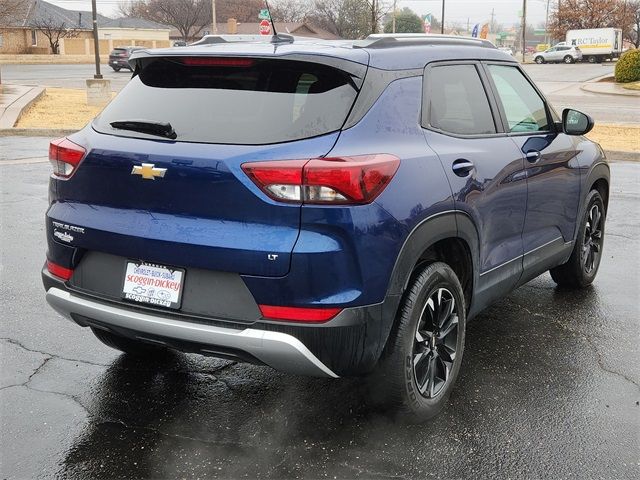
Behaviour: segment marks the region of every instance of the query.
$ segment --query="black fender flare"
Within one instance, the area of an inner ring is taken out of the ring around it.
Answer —
[[[579,224],[580,220],[585,213],[586,206],[585,204],[585,200],[592,186],[599,180],[605,180],[610,189],[610,169],[609,164],[605,161],[599,161],[593,165],[585,176],[582,184],[579,209],[579,215],[577,224]],[[575,241],[578,229],[576,225],[574,233],[573,241]],[[608,197],[605,201],[608,211]],[[609,192],[606,193],[609,197]]]
[[[472,261],[472,273],[471,299],[479,278],[479,254],[480,242],[477,228],[468,214],[459,210],[449,210],[432,215],[424,219],[416,225],[406,238],[394,265],[383,307],[383,317],[386,321],[385,344],[394,323],[401,299],[408,285],[415,266],[424,252],[439,241],[449,238],[458,238],[467,244]]]

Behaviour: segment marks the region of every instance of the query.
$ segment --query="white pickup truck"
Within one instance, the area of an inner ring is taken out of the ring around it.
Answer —
[[[587,61],[591,63],[601,62],[605,60],[612,60],[619,57],[622,52],[622,30],[617,28],[599,28],[597,29],[587,29],[571,30],[567,31],[565,45],[579,47],[583,54],[583,61]]]

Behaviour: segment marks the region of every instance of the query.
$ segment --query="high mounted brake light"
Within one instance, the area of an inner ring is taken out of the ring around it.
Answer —
[[[250,58],[226,57],[182,57],[178,60],[185,65],[190,66],[203,66],[226,67],[249,67],[254,64],[254,60]]]
[[[65,137],[58,139],[50,142],[49,151],[49,160],[53,166],[54,174],[59,177],[66,178],[70,177],[84,157],[86,153],[86,149]]]
[[[400,161],[397,157],[387,154],[374,154],[357,156],[314,159],[256,162],[242,164],[242,169],[260,189],[272,199],[287,202],[310,204],[366,204],[371,202],[381,193],[391,180],[399,167]]]

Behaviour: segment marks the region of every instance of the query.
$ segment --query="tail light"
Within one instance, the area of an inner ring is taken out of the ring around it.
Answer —
[[[66,178],[70,177],[84,157],[86,153],[86,149],[64,137],[50,142],[49,151],[49,161],[52,163],[55,176]]]
[[[397,157],[387,154],[314,159],[256,162],[242,164],[242,169],[260,189],[272,199],[280,201],[310,204],[366,204],[372,202],[386,187],[397,171],[400,161]]]
[[[73,270],[59,265],[51,261],[47,260],[46,265],[47,265],[47,269],[51,274],[64,280],[69,280],[73,274]]]
[[[259,305],[262,316],[266,319],[294,321],[299,322],[314,323],[325,322],[335,317],[343,309],[337,308],[312,308]]]

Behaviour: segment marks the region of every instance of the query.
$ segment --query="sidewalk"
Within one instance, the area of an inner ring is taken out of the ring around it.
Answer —
[[[13,85],[4,84],[0,86],[0,130],[13,128],[20,116],[23,110],[39,98],[45,91],[44,87],[35,86]]]
[[[592,93],[610,95],[617,95],[640,98],[640,91],[627,89],[614,82],[602,81],[593,81],[582,84],[580,88],[584,91]]]

